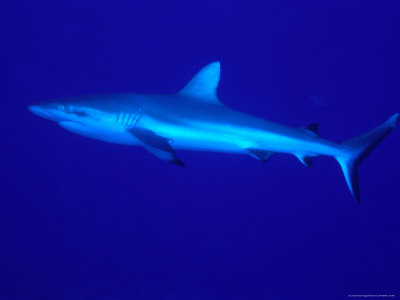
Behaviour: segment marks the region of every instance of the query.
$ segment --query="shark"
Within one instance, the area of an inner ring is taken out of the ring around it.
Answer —
[[[293,128],[230,109],[219,101],[217,94],[217,90],[220,79],[220,62],[213,62],[203,68],[176,94],[138,94],[130,93],[122,94],[94,95],[66,98],[28,106],[29,110],[39,116],[56,122],[62,127],[76,134],[111,143],[141,146],[157,157],[180,166],[186,166],[176,153],[180,150],[211,151],[248,155],[260,161],[267,161],[270,156],[276,153],[284,153],[294,155],[307,167],[311,167],[313,158],[319,155],[333,157],[339,163],[349,190],[356,200],[360,203],[360,193],[358,175],[359,164],[389,133],[399,122],[399,113],[395,114],[374,129],[342,143],[337,143],[320,137],[317,122],[300,128]]]

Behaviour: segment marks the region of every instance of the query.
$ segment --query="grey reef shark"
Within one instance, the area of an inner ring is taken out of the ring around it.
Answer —
[[[39,116],[56,122],[62,127],[77,134],[111,143],[141,146],[159,158],[181,166],[185,164],[177,157],[176,150],[214,151],[249,155],[261,161],[266,161],[273,153],[285,153],[294,155],[306,166],[312,166],[312,158],[321,155],[334,157],[341,167],[350,192],[360,202],[360,196],[358,178],[358,165],[389,133],[399,123],[399,113],[395,114],[379,126],[364,134],[342,143],[337,143],[321,138],[318,133],[318,124],[314,123],[301,128],[292,128],[230,109],[221,103],[217,96],[217,89],[220,78],[220,62],[214,62],[201,69],[177,94],[115,94],[86,96],[60,99],[46,103],[29,106],[30,111]]]

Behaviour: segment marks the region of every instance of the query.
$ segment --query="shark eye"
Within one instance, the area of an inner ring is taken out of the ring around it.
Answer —
[[[57,109],[60,111],[65,111],[65,105],[61,104],[58,104]]]

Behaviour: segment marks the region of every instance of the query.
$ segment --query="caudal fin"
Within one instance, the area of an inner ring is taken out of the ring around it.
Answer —
[[[400,117],[399,112],[390,118],[381,125],[362,135],[345,142],[342,145],[343,153],[335,158],[340,165],[344,174],[347,184],[351,192],[358,202],[360,202],[360,197],[358,177],[358,167],[362,160],[389,134],[392,129],[397,127]]]

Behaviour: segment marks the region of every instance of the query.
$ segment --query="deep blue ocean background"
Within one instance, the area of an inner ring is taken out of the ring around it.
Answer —
[[[61,97],[120,92],[175,93],[203,66],[218,59],[221,63],[221,79],[218,95],[223,103],[234,109],[295,127],[318,121],[322,137],[340,142],[370,130],[400,110],[400,1],[125,1],[1,1],[1,77],[0,126],[1,130],[0,207],[0,299],[48,300],[69,299],[272,299],[349,299],[348,294],[384,294],[400,296],[400,131],[394,131],[365,159],[360,168],[361,205],[357,204],[348,191],[338,164],[332,158],[315,158],[315,168],[307,169],[293,156],[275,155],[265,164],[248,156],[197,152],[178,152],[187,167],[180,168],[157,159],[141,148],[109,144],[75,135],[29,112],[26,105]]]

